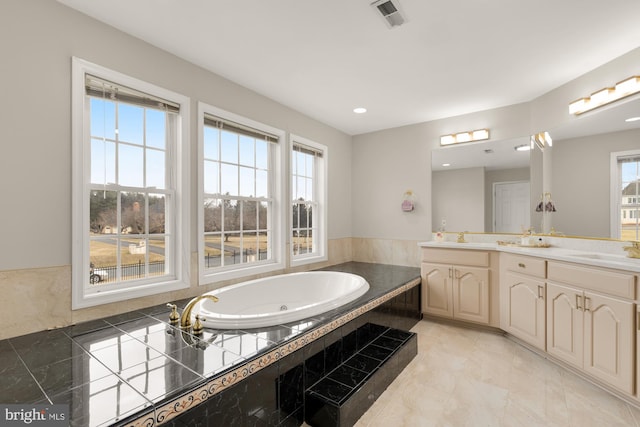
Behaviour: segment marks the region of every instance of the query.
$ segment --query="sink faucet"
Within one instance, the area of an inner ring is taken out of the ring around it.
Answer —
[[[459,232],[457,236],[457,243],[466,243],[466,241],[464,237],[464,233],[466,233],[466,231],[464,232]]]
[[[636,241],[632,242],[631,241],[632,246],[628,246],[622,248],[628,252],[628,257],[633,258],[640,258],[640,242]]]
[[[201,295],[197,297],[190,301],[184,309],[182,315],[180,319],[180,325],[181,329],[186,330],[190,329],[192,325],[191,324],[191,314],[192,310],[196,303],[204,299],[210,299],[215,302],[219,300],[216,296],[210,295]]]

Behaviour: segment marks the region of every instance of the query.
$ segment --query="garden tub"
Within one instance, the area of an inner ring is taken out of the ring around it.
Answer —
[[[365,279],[355,274],[331,271],[312,271],[273,276],[244,282],[208,292],[204,295],[214,295],[220,299],[216,304],[209,299],[203,299],[195,305],[192,311],[193,318],[197,314],[206,319],[202,322],[205,328],[220,329],[242,329],[266,327],[297,321],[324,313],[355,300],[367,292],[369,285]]]

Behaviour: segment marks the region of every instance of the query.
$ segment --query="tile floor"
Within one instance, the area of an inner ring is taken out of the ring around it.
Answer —
[[[605,392],[597,387],[517,344],[497,334],[422,320],[411,330],[418,334],[418,355],[360,419],[354,427],[427,426],[477,427],[494,426],[571,426],[579,427],[640,426],[640,410]]]

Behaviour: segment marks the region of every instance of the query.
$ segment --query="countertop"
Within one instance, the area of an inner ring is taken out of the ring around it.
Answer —
[[[408,283],[420,278],[420,268],[351,262],[323,269],[348,272],[360,275],[369,282],[370,288],[365,295],[353,302],[321,315],[301,321],[260,329],[212,331],[206,330],[198,345],[193,345],[197,340],[192,336],[169,324],[169,309],[164,304],[111,317],[53,330],[40,332],[0,341],[0,404],[68,404],[72,426],[87,426],[110,425],[132,419],[170,402],[177,397],[288,342],[303,334],[326,325],[335,319]],[[190,298],[176,303],[181,309],[189,302]]]
[[[548,260],[564,261],[592,266],[622,270],[640,273],[640,259],[630,258],[623,254],[615,254],[593,250],[584,250],[564,248],[559,246],[543,247],[532,247],[510,246],[500,245],[494,242],[467,242],[467,243],[427,241],[419,243],[419,246],[427,248],[442,248],[476,250],[488,250],[544,258]]]

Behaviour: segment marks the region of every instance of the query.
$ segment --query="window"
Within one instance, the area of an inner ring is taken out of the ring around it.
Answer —
[[[281,197],[281,142],[284,132],[205,104],[200,103],[199,121],[201,128],[199,146],[200,180],[199,178],[201,200],[199,209],[200,283],[204,284],[225,278],[234,278],[283,268],[282,254]]]
[[[188,140],[184,117],[188,117],[189,100],[185,97],[79,59],[73,59],[73,232],[74,236],[73,259],[73,308],[79,308],[187,287],[186,276],[188,265],[188,180],[185,176],[186,151],[182,152],[182,144]]]
[[[612,171],[612,188],[611,192],[612,204],[612,216],[611,233],[613,238],[618,238],[624,240],[640,240],[640,150],[635,150],[624,152],[612,153],[611,167]]]
[[[291,188],[292,220],[290,236],[291,262],[292,266],[327,260],[326,213],[326,184],[327,147],[292,134],[291,139]]]

